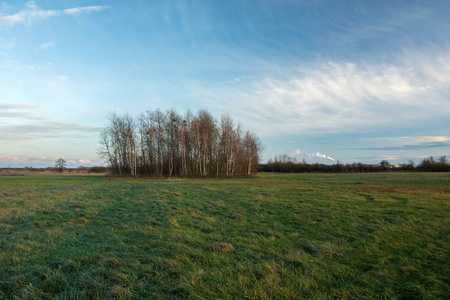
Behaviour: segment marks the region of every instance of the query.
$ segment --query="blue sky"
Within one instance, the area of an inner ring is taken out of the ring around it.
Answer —
[[[344,163],[377,163],[384,159],[394,163],[419,162],[424,157],[450,155],[450,1],[344,1],[326,0],[170,1],[66,0],[0,1],[0,167],[51,167],[57,157],[64,157],[69,163],[69,167],[99,165],[103,162],[96,154],[99,134],[109,112],[139,114],[147,110],[176,108],[179,113],[207,109],[218,118],[224,113],[230,113],[235,120],[258,135],[264,144],[263,162],[277,154],[285,153],[310,162],[331,163],[338,159]]]

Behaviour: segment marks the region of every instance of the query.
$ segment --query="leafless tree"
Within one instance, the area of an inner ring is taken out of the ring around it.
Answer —
[[[55,168],[62,172],[63,170],[67,165],[66,160],[62,158],[58,158],[55,162]]]

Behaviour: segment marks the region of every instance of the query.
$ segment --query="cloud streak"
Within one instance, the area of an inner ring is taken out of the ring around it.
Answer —
[[[84,138],[88,136],[96,135],[102,129],[99,127],[89,126],[53,120],[45,116],[45,114],[41,111],[42,107],[34,105],[18,104],[0,104],[0,118],[10,120],[4,124],[0,122],[0,140],[8,141],[19,140],[32,140],[46,138]]]
[[[84,7],[79,7],[67,9],[64,9],[63,12],[70,15],[76,16],[82,13],[87,13],[91,12],[100,11],[108,7],[109,6],[86,6]]]
[[[367,141],[375,143],[382,146],[372,147],[352,148],[352,150],[374,150],[379,151],[394,150],[419,150],[423,149],[444,148],[450,148],[450,136],[422,136],[418,137],[383,137],[379,138],[365,139]]]
[[[92,6],[78,7],[61,10],[48,10],[42,9],[37,6],[34,1],[30,1],[26,3],[26,8],[13,14],[7,15],[0,15],[0,27],[12,27],[18,24],[23,23],[31,23],[47,19],[55,16],[62,15],[66,14],[67,15],[77,16],[83,13],[98,11],[102,10],[107,8],[109,6]]]
[[[46,138],[56,138],[60,139],[69,138],[75,138],[80,139],[85,138],[88,136],[98,134],[102,128],[70,123],[60,122],[49,120],[44,121],[40,121],[39,124],[35,123],[12,125],[0,126],[0,140],[30,140]]]
[[[436,142],[434,143],[429,143],[414,145],[393,146],[381,147],[371,147],[355,148],[351,148],[351,150],[368,150],[383,151],[387,151],[394,150],[392,151],[401,150],[420,150],[424,149],[443,148],[450,148],[450,143],[440,143]]]
[[[381,137],[377,138],[365,139],[367,141],[379,143],[387,143],[392,144],[407,145],[411,144],[430,143],[441,143],[450,141],[450,136],[421,136],[417,137]]]

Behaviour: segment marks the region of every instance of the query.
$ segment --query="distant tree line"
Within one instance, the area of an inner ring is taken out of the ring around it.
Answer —
[[[424,158],[418,166],[418,169],[422,171],[431,172],[449,172],[450,170],[450,165],[446,157],[447,156],[442,156],[437,160],[435,160],[433,156],[431,156],[427,158]]]
[[[223,115],[218,122],[207,110],[201,110],[194,114],[188,111],[183,117],[173,109],[164,112],[158,109],[153,111],[148,111],[134,118],[127,114],[121,116],[114,113],[107,115],[108,126],[101,132],[99,153],[108,161],[112,173],[118,175],[140,175],[158,177],[229,177],[250,175],[257,172],[261,152],[263,148],[259,139],[254,133],[243,129],[240,124],[235,124],[232,118],[228,115]]]
[[[436,160],[431,156],[422,160],[419,165],[416,166],[413,161],[410,161],[406,164],[401,164],[397,166],[390,164],[388,161],[384,160],[377,164],[365,164],[361,163],[345,164],[338,163],[331,165],[315,163],[313,164],[308,164],[304,159],[301,163],[296,159],[285,154],[277,155],[274,159],[270,159],[267,164],[260,164],[258,171],[263,172],[299,173],[308,172],[341,173],[354,173],[371,172],[394,171],[413,171],[436,172],[450,172],[450,165],[445,155]]]
[[[53,172],[60,172],[77,173],[80,171],[85,171],[85,173],[105,173],[109,171],[109,168],[101,166],[86,167],[82,166],[74,168],[68,168],[64,167],[62,171],[60,168],[53,167],[49,167],[37,168],[30,166],[26,166],[22,168],[16,167],[14,167],[0,168],[0,171],[23,171],[36,173]]]

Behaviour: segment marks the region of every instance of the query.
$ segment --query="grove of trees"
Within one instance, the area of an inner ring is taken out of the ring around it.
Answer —
[[[118,175],[141,175],[157,177],[223,177],[244,176],[256,173],[258,168],[260,156],[263,148],[259,139],[254,133],[243,129],[240,124],[235,124],[232,118],[228,115],[223,115],[218,122],[207,110],[201,110],[194,114],[189,111],[183,116],[171,109],[164,112],[159,109],[143,113],[136,119],[127,114],[120,116],[113,112],[107,116],[108,126],[101,132],[99,154],[106,159],[110,166],[112,173]]]

